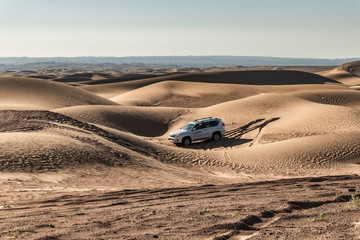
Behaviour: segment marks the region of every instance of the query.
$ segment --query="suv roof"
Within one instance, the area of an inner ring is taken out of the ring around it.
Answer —
[[[205,117],[207,118],[203,118],[197,119],[191,122],[196,122],[196,123],[210,120],[222,120],[218,118],[209,117]]]

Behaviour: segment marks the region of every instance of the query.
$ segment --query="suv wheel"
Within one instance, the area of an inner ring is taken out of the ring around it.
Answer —
[[[186,137],[182,139],[182,145],[187,146],[189,146],[191,144],[191,140],[190,137]]]
[[[214,134],[213,132],[212,139],[215,141],[217,141],[221,139],[221,134],[219,132],[215,132]]]

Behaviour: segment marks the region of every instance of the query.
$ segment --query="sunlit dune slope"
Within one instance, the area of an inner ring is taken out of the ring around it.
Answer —
[[[343,86],[338,84],[332,85],[334,84],[321,85],[317,84],[277,85],[263,85],[231,84],[210,83],[196,82],[170,81],[165,81],[156,83],[131,91],[119,95],[109,99],[122,105],[143,106],[158,106],[181,107],[187,107],[194,108],[211,106],[220,103],[248,97],[265,93],[282,93],[302,91],[307,91],[317,89],[339,90],[348,89]]]
[[[279,120],[266,127],[265,132],[273,127],[279,129],[279,131],[274,131],[274,134],[278,133],[278,137],[283,134],[294,134],[299,133],[306,134],[306,132],[311,132],[315,134],[323,132],[330,132],[341,129],[350,131],[356,129],[360,129],[360,114],[358,110],[342,106],[323,104],[313,102],[296,97],[280,94],[264,94],[260,95],[238,100],[228,102],[197,110],[197,116],[217,116],[222,118],[227,125],[228,129],[235,128],[258,119],[263,119],[280,118]]]
[[[166,80],[169,76],[163,76],[161,77],[157,77],[146,79],[136,79],[129,81],[123,81],[123,79],[119,79],[117,83],[116,81],[118,80],[111,79],[111,83],[104,83],[100,84],[100,83],[93,85],[93,84],[81,86],[77,87],[88,91],[89,91],[105,98],[111,98],[123,93],[137,89],[151,84]]]
[[[219,103],[258,94],[262,91],[250,86],[244,86],[225,84],[201,83],[193,82],[171,81],[162,81],[164,82],[155,83],[148,86],[125,93],[110,99],[113,101],[124,105],[147,106],[161,106],[184,107],[201,107],[210,106]]]
[[[328,71],[320,72],[319,74],[325,77],[330,78],[339,82],[343,83],[343,84],[356,87],[356,86],[360,86],[360,61],[356,61],[354,62],[350,62],[342,65],[332,70]]]
[[[21,170],[25,171],[52,170],[60,168],[75,166],[81,164],[87,165],[88,164],[101,163],[113,166],[120,166],[126,164],[125,160],[129,158],[128,150],[125,148],[113,143],[101,135],[106,136],[106,133],[95,127],[60,114],[44,111],[6,111],[0,111],[2,122],[0,129],[0,160],[0,169],[8,171]]]
[[[345,132],[299,138],[276,142],[263,145],[256,145],[251,147],[235,149],[231,149],[227,151],[229,162],[242,166],[250,170],[273,170],[296,169],[301,170],[312,169],[331,168],[336,169],[350,163],[360,163],[360,152],[358,148],[358,143],[360,140],[360,131],[352,132]]]
[[[336,68],[339,70],[343,70],[350,73],[355,75],[359,77],[360,77],[360,61],[356,61],[352,62],[346,63]]]
[[[352,106],[356,107],[360,105],[360,92],[355,90],[343,90],[337,89],[339,90],[313,90],[305,91],[290,93],[288,95],[294,96],[314,102],[333,105]]]
[[[27,78],[1,77],[0,80],[0,109],[50,109],[69,106],[80,105],[117,105],[115,103],[91,93],[65,84],[46,80]]]
[[[209,83],[236,84],[257,85],[282,85],[305,84],[313,84],[336,83],[334,80],[326,78],[322,76],[310,73],[298,71],[274,71],[261,70],[257,71],[245,71],[223,72],[192,73],[182,74],[176,74],[165,76],[129,81],[125,81],[114,83],[101,84],[84,86],[78,87],[107,98],[113,98],[120,94],[156,83],[164,81],[179,81],[186,82]]]

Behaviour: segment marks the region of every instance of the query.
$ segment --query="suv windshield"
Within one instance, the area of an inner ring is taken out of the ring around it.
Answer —
[[[192,123],[190,123],[186,124],[186,125],[181,128],[185,130],[190,130],[196,125]]]

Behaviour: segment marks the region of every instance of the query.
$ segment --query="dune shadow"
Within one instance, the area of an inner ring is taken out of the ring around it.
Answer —
[[[263,118],[261,119],[257,119],[237,128],[227,131],[225,135],[219,141],[215,141],[209,140],[201,142],[195,142],[189,146],[183,148],[197,149],[202,150],[209,150],[219,148],[230,148],[246,144],[252,145],[252,143],[255,139],[242,138],[243,135],[249,132],[256,130],[260,133],[264,127],[265,127],[270,123],[278,120],[281,118],[272,118],[267,120]]]
[[[254,140],[253,139],[239,138],[233,138],[223,137],[222,139],[216,142],[212,140],[198,141],[194,142],[189,146],[185,147],[185,146],[182,147],[186,148],[202,150],[209,150],[224,147],[222,148],[238,146],[245,144],[250,143]]]
[[[196,73],[182,74],[176,75],[168,79],[175,80],[197,82],[219,83],[234,84],[264,85],[283,85],[306,84],[316,84],[335,83],[339,83],[338,81],[319,75],[311,73],[299,71],[291,70],[274,71],[272,70],[251,70],[247,71],[238,71],[218,72]]]

